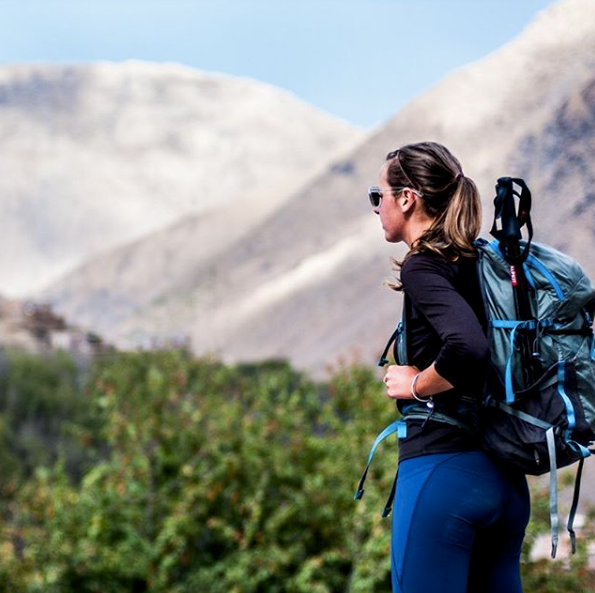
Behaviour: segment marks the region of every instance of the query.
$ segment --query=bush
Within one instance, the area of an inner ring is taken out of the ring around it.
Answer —
[[[101,432],[110,453],[77,483],[69,477],[63,463],[37,473],[20,494],[13,523],[24,552],[9,559],[11,566],[20,565],[24,590],[45,592],[112,592],[137,591],[166,592],[277,592],[388,591],[388,524],[379,520],[380,499],[389,489],[395,464],[378,462],[367,502],[355,507],[353,494],[361,465],[376,431],[392,414],[378,383],[365,368],[344,369],[326,386],[316,385],[281,362],[230,367],[211,361],[193,361],[184,351],[120,355],[95,372],[89,391],[101,421]]]
[[[0,351],[0,462],[3,478],[0,488],[0,498],[6,499],[18,486],[20,480],[30,476],[36,467],[52,465],[62,453],[68,468],[73,474],[84,470],[86,458],[85,451],[91,426],[90,407],[82,392],[82,386],[85,380],[86,366],[75,362],[67,353],[61,352],[39,356],[13,349]]]
[[[8,503],[0,531],[0,593],[200,593],[389,593],[389,587],[390,523],[379,516],[394,477],[396,450],[388,446],[381,448],[370,475],[365,499],[355,504],[352,497],[369,448],[378,431],[394,419],[394,408],[385,398],[383,385],[370,370],[359,366],[339,368],[326,384],[316,384],[283,361],[227,366],[213,360],[195,360],[185,351],[116,354],[98,364],[87,375],[86,388],[70,391],[42,365],[30,368],[31,393],[23,396],[19,410],[43,408],[63,422],[72,415],[70,434],[87,435],[86,472],[71,472],[72,452],[58,447],[56,463],[41,463]],[[548,529],[547,494],[534,486],[534,514],[523,560],[525,587],[535,593],[593,591],[594,573],[587,566],[586,546],[594,534],[585,533],[580,539],[580,551],[570,564],[529,561],[528,548],[538,532]],[[57,403],[44,390],[49,384],[56,390]],[[8,429],[0,424],[0,440]]]

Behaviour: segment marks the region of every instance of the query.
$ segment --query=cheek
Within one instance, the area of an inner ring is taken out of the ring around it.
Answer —
[[[402,229],[402,219],[394,210],[389,213],[385,213],[385,218],[382,219],[383,223],[383,227],[385,230],[386,237],[388,240],[392,240],[396,241],[400,240],[400,237]]]
[[[393,226],[398,222],[398,214],[394,208],[388,207],[384,207],[386,208],[381,208],[380,214],[383,221]]]

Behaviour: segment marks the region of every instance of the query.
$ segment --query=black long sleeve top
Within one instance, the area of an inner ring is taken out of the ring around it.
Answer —
[[[450,262],[435,252],[415,253],[406,261],[401,270],[401,280],[410,304],[407,322],[407,333],[409,364],[417,366],[421,371],[434,363],[436,371],[453,385],[453,389],[435,395],[434,399],[438,409],[440,402],[452,402],[464,395],[472,397],[478,402],[483,392],[489,358],[485,314],[478,279],[476,258],[461,257],[457,262]],[[465,451],[479,448],[476,438],[466,430],[430,419],[422,428],[422,420],[409,420],[407,437],[400,440],[399,455],[400,460],[426,454]],[[399,400],[398,404],[400,409],[410,400]]]

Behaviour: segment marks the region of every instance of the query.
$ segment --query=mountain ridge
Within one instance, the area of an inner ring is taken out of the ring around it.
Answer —
[[[185,67],[134,61],[77,65],[26,64],[0,67],[0,137],[4,141],[5,157],[0,164],[0,198],[4,215],[0,222],[5,248],[0,256],[1,290],[10,295],[30,294],[91,256],[134,240],[192,214],[216,209],[240,194],[257,209],[280,203],[302,184],[302,170],[312,168],[361,136],[362,132],[337,118],[323,113],[285,91],[263,83],[221,74],[212,75]]]
[[[370,363],[381,349],[399,315],[400,299],[381,284],[390,273],[389,256],[402,256],[404,247],[385,244],[364,193],[367,186],[374,183],[384,155],[399,145],[428,138],[445,143],[461,159],[465,172],[477,182],[484,202],[484,235],[489,227],[494,180],[503,175],[524,176],[535,194],[536,239],[553,239],[554,246],[568,243],[578,259],[594,238],[583,229],[572,229],[572,211],[581,207],[593,215],[588,198],[594,169],[591,132],[572,138],[555,122],[572,111],[576,128],[591,131],[591,113],[581,96],[588,94],[595,76],[595,3],[585,0],[563,0],[541,15],[519,37],[481,61],[454,72],[360,142],[250,229],[250,233],[235,238],[215,257],[197,263],[186,283],[173,286],[154,301],[147,300],[115,324],[100,325],[109,338],[129,347],[152,336],[164,339],[182,334],[191,336],[196,353],[212,351],[231,361],[281,356],[315,372],[323,372],[329,362],[356,355]],[[563,185],[574,187],[561,208],[555,189]],[[93,297],[78,299],[91,323],[98,315],[86,305]],[[97,289],[117,292],[117,279],[111,279]],[[53,300],[61,311],[72,313],[66,298]],[[593,276],[595,272],[591,261],[581,261]],[[565,226],[564,237],[558,232],[561,218]],[[573,159],[564,151],[573,143]],[[546,145],[558,147],[555,155],[550,154]],[[573,167],[571,160],[580,161],[580,167]]]

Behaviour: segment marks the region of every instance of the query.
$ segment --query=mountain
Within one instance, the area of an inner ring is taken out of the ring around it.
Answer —
[[[327,365],[354,357],[370,363],[380,351],[400,314],[400,297],[381,285],[390,274],[389,255],[403,255],[402,248],[385,244],[377,218],[371,211],[365,194],[367,186],[374,183],[386,152],[404,143],[430,139],[445,143],[460,159],[467,175],[475,179],[484,199],[486,233],[491,224],[493,188],[496,178],[505,175],[525,177],[533,191],[536,238],[574,254],[595,279],[595,263],[589,256],[595,246],[594,150],[595,4],[592,0],[562,0],[538,16],[520,36],[487,58],[457,70],[323,170],[244,235],[227,237],[229,226],[221,219],[219,228],[225,239],[215,256],[202,257],[183,238],[194,236],[193,225],[209,225],[207,219],[187,220],[165,232],[105,254],[59,282],[45,296],[63,313],[87,324],[123,346],[132,346],[152,341],[190,337],[197,353],[213,352],[228,360],[252,360],[275,356],[288,357],[297,365],[321,374]],[[171,275],[150,274],[154,262]]]
[[[310,106],[284,91],[252,80],[199,71],[176,64],[134,62],[69,65],[30,64],[0,66],[0,140],[4,149],[0,165],[0,233],[4,239],[0,258],[0,291],[11,296],[32,293],[93,256],[160,230],[191,214],[211,212],[238,202],[250,204],[249,213],[256,220],[289,197],[304,181],[304,177],[361,137],[361,131]]]

